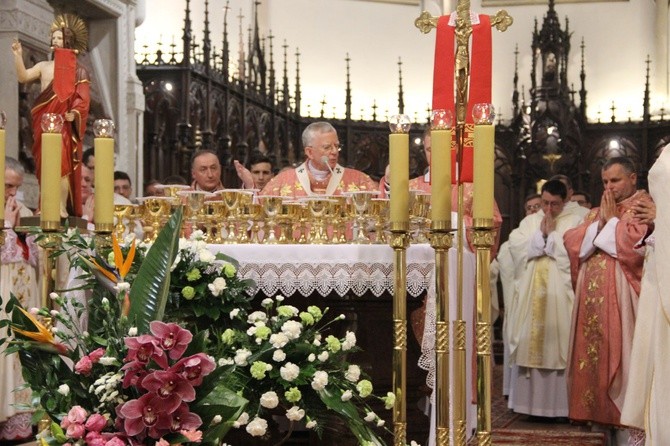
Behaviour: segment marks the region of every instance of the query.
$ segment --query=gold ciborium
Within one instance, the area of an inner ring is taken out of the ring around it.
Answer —
[[[145,243],[154,242],[160,229],[161,222],[170,212],[172,204],[172,199],[167,197],[147,197],[143,199],[144,211],[144,220],[151,226],[147,227],[151,230],[145,234]]]
[[[124,219],[128,218],[129,220],[133,212],[134,205],[127,205],[124,204],[120,205],[114,205],[114,215],[116,219],[115,231],[117,240],[123,240],[124,235],[126,230]]]
[[[276,219],[279,209],[285,197],[277,196],[259,196],[259,200],[263,208],[266,217],[264,238],[263,242],[267,244],[276,244],[278,241],[275,231]]]
[[[380,193],[376,191],[355,191],[348,194],[351,198],[354,209],[356,213],[356,217],[354,225],[354,234],[352,243],[359,244],[369,244],[370,240],[366,232],[367,217],[369,213],[371,200]]]

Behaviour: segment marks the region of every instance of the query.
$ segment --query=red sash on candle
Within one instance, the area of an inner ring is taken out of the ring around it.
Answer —
[[[473,182],[473,126],[472,109],[475,103],[491,103],[492,75],[492,41],[490,19],[488,15],[483,14],[479,16],[480,23],[472,26],[472,35],[470,73],[465,135],[463,154],[463,164],[460,177],[461,182]],[[449,25],[449,14],[438,18],[434,65],[433,96],[433,110],[442,109],[450,110],[455,114],[455,27]],[[452,137],[452,183],[456,184],[456,158],[455,149],[456,139]]]
[[[76,55],[74,51],[70,49],[59,48],[55,48],[54,63],[54,70],[53,89],[59,102],[63,102],[72,96],[75,92],[76,72],[77,65],[76,62]]]

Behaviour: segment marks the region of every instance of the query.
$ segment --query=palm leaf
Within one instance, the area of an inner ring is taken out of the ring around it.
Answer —
[[[159,234],[155,242],[148,252],[137,274],[130,291],[130,303],[129,320],[133,321],[140,334],[149,332],[149,325],[151,321],[162,319],[170,287],[170,269],[177,254],[179,237],[183,212],[181,206],[170,218]]]

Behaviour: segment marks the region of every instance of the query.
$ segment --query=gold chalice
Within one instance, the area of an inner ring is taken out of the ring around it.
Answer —
[[[242,201],[238,206],[238,216],[240,223],[240,227],[238,231],[238,243],[250,243],[253,239],[249,233],[252,229],[254,220],[262,213],[262,209],[261,205],[253,203],[245,198],[245,195],[242,195]]]
[[[280,196],[259,196],[259,200],[264,210],[267,219],[265,225],[266,227],[264,239],[264,243],[271,244],[276,244],[278,240],[277,241],[275,230],[275,220],[279,211],[279,208],[283,202],[284,198]]]
[[[227,208],[225,204],[222,200],[205,201],[206,217],[207,215],[209,238],[210,243],[220,244],[223,243],[222,233],[224,225],[225,225]]]
[[[167,197],[147,197],[143,199],[145,220],[150,224],[150,233],[145,234],[145,242],[149,243],[155,240],[158,234],[163,217],[168,215],[171,209],[171,199]]]
[[[329,211],[330,207],[334,200],[327,198],[309,197],[302,200],[306,203],[311,216],[313,217],[313,223],[311,243],[318,244],[325,244],[329,242],[324,220],[324,219]]]
[[[181,190],[177,192],[177,196],[183,199],[185,204],[187,217],[190,221],[190,228],[192,233],[197,230],[201,221],[204,223],[203,212],[205,204],[205,199],[213,194],[204,191],[186,190]]]
[[[387,238],[385,232],[386,223],[389,221],[390,209],[390,203],[388,198],[373,198],[371,201],[372,212],[375,222],[375,244],[388,244]]]
[[[224,190],[216,192],[221,195],[223,201],[226,207],[227,211],[228,228],[226,237],[224,241],[225,244],[233,244],[238,242],[236,231],[236,217],[241,195],[239,189],[224,189]]]
[[[427,235],[430,210],[430,204],[431,194],[419,191],[414,194],[414,198],[410,209],[410,219],[412,223],[416,225],[417,230],[415,239],[416,243],[428,243],[429,241]]]
[[[115,229],[117,240],[123,240],[124,235],[126,230],[124,219],[129,218],[132,214],[134,205],[115,205],[114,210],[114,214],[116,221]]]
[[[366,233],[367,216],[369,211],[372,198],[377,196],[380,193],[376,191],[355,191],[348,194],[350,197],[356,213],[356,218],[354,226],[354,236],[352,242],[356,244],[368,244],[371,242]]]
[[[346,224],[349,218],[348,211],[348,197],[340,195],[327,197],[334,201],[331,205],[329,214],[331,217],[332,234],[330,238],[332,244],[346,243]]]
[[[181,184],[159,184],[155,185],[157,191],[162,191],[164,197],[170,197],[179,199],[180,197],[179,192],[187,190],[191,188],[190,186]]]

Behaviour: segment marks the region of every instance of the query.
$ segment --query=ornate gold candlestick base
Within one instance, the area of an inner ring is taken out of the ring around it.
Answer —
[[[446,230],[432,229],[430,235],[430,242],[435,252],[436,328],[435,350],[436,356],[436,382],[434,390],[436,394],[436,417],[437,421],[436,444],[440,446],[448,446],[450,437],[449,430],[449,419],[450,415],[449,406],[450,383],[449,358],[449,272],[448,251],[451,247],[453,242],[453,235]],[[444,227],[450,227],[449,223]]]
[[[406,364],[407,340],[406,293],[406,251],[409,244],[409,235],[407,229],[392,229],[390,245],[394,250],[394,288],[393,309],[394,331],[393,366],[392,389],[396,397],[395,404],[393,409],[394,441],[394,446],[406,446],[406,434],[407,430],[406,413]]]
[[[491,397],[492,353],[491,305],[490,272],[491,249],[495,242],[496,231],[493,227],[493,221],[488,219],[475,219],[473,227],[473,243],[476,253],[476,287],[477,321],[476,339],[478,372],[477,377],[477,432],[478,444],[482,446],[491,445]]]

